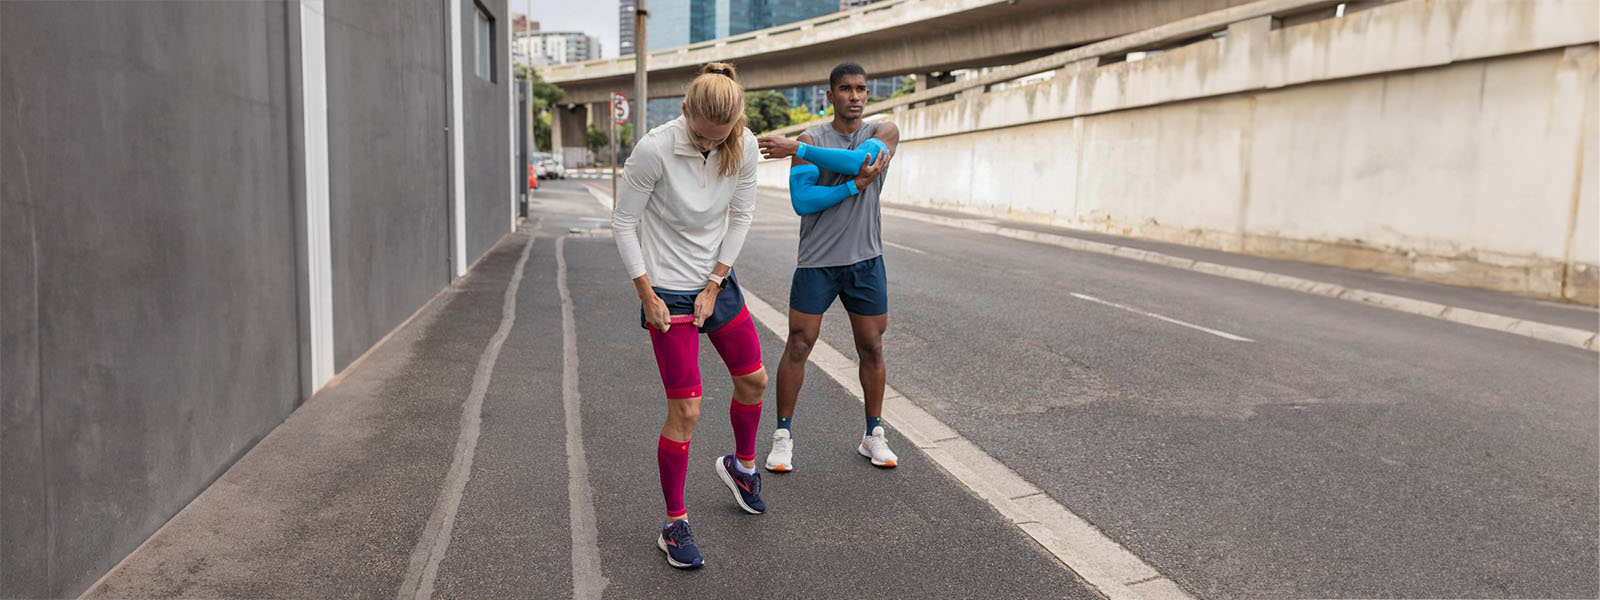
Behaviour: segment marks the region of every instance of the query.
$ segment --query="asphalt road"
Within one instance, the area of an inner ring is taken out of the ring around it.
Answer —
[[[1152,265],[891,218],[884,222],[892,317],[886,344],[891,386],[1191,593],[1201,597],[1596,597],[1600,518],[1600,380],[1595,353],[1367,306]],[[89,595],[93,597],[393,597],[401,588],[459,451],[463,406],[484,349],[502,321],[502,297],[527,238],[535,233],[515,301],[516,313],[485,390],[472,462],[433,585],[438,597],[571,597],[575,556],[590,556],[573,542],[563,392],[563,340],[556,246],[563,243],[573,311],[588,489],[596,522],[593,560],[580,561],[578,573],[604,577],[604,597],[1097,597],[1092,588],[914,447],[899,441],[900,468],[876,470],[855,454],[861,408],[849,393],[812,366],[796,417],[797,472],[766,477],[767,516],[742,515],[708,466],[732,448],[725,407],[731,388],[708,344],[702,345],[706,400],[692,450],[686,502],[709,565],[693,574],[667,568],[653,544],[662,510],[653,449],[665,409],[648,344],[600,207],[577,181],[545,182],[533,211],[542,221],[504,242],[469,276],[333,386],[309,401]],[[782,199],[764,193],[753,233],[736,267],[746,292],[785,309],[798,223]],[[853,356],[846,316],[838,306],[824,320],[823,341]],[[762,327],[763,356],[774,366],[783,342]],[[775,397],[769,389],[758,454],[765,456]],[[1450,288],[1429,286],[1429,300],[1450,295]]]

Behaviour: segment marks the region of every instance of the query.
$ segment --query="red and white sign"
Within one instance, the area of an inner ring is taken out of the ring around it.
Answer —
[[[617,125],[625,125],[628,121],[631,114],[629,101],[626,97],[620,94],[613,94],[612,99],[612,104],[613,118]]]

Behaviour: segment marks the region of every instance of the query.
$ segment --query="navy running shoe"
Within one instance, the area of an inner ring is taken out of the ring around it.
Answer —
[[[760,495],[761,475],[757,472],[748,475],[738,471],[736,459],[732,453],[717,459],[714,467],[718,475],[733,492],[737,504],[746,512],[752,514],[762,514],[768,509]]]
[[[683,569],[693,569],[701,567],[704,563],[703,557],[694,540],[692,531],[686,518],[673,521],[663,528],[658,539],[658,548],[664,552],[668,563],[673,567]]]

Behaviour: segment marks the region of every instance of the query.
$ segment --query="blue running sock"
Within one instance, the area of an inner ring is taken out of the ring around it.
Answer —
[[[868,416],[866,419],[866,435],[871,435],[874,428],[881,425],[881,416]]]
[[[792,417],[778,417],[776,428],[778,429],[791,430],[791,435],[792,433],[791,427]]]

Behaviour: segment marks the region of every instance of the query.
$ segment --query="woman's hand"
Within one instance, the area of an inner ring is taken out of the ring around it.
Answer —
[[[667,333],[670,327],[670,312],[662,299],[652,292],[649,296],[643,299],[643,308],[647,324],[663,333]]]
[[[707,319],[713,314],[716,299],[720,291],[720,287],[715,284],[708,284],[706,288],[699,294],[697,295],[694,306],[694,323],[695,327],[699,328],[703,327]]]

